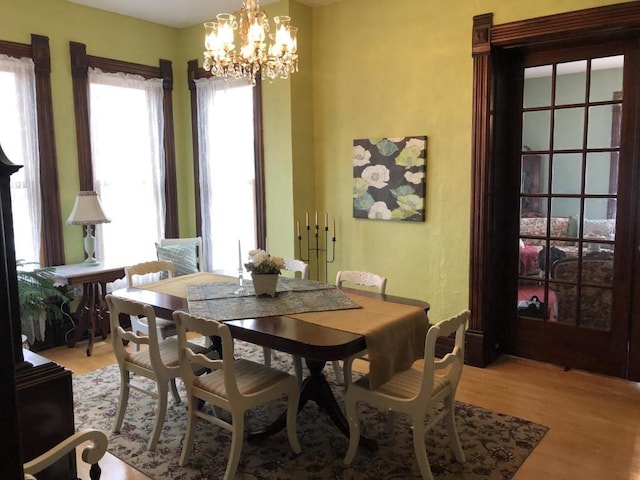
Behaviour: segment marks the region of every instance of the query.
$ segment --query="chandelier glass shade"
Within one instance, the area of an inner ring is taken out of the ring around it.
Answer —
[[[269,19],[264,11],[260,9],[259,0],[245,0],[240,11],[233,14],[222,13],[217,15],[215,21],[204,23],[205,33],[204,69],[211,72],[215,77],[240,79],[247,78],[255,85],[258,74],[270,80],[278,78],[285,79],[298,70],[297,39],[297,28],[290,25],[290,16],[277,16],[273,18],[274,32],[270,33]]]

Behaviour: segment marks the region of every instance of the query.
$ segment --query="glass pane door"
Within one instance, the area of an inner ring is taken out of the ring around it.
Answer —
[[[522,130],[520,160],[520,268],[519,272],[517,318],[539,322],[550,322],[586,329],[605,331],[611,330],[613,296],[613,268],[615,259],[618,170],[619,162],[624,55],[616,55],[525,67],[522,109]]]

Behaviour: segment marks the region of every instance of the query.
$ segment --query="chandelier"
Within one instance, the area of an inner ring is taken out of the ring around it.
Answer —
[[[277,16],[273,18],[275,33],[270,33],[269,19],[264,11],[260,9],[259,0],[245,0],[240,11],[233,14],[222,13],[217,15],[215,21],[204,23],[205,33],[204,69],[211,72],[216,77],[237,79],[249,78],[254,86],[258,75],[271,80],[276,78],[287,79],[291,73],[296,72],[298,68],[297,41],[297,28],[290,25],[290,16]]]

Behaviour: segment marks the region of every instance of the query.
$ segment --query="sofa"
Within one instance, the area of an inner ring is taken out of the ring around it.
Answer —
[[[547,237],[547,217],[522,217],[520,221],[520,236],[522,240],[520,246],[520,274],[524,276],[538,276],[546,259],[538,257],[545,244],[545,238],[528,238],[532,237]],[[578,237],[578,220],[576,217],[551,217],[550,237],[562,239],[552,241],[553,248],[550,260],[551,264],[562,257],[573,258],[578,257],[578,247],[576,242],[570,239]],[[584,233],[583,239],[593,238],[600,240],[615,240],[615,219],[584,219],[583,224]],[[607,244],[585,244],[582,246],[596,250],[611,248]],[[563,255],[554,255],[554,250]]]
[[[583,222],[583,233],[582,238],[596,238],[602,240],[615,240],[615,219],[587,219],[585,218]],[[551,221],[550,236],[554,238],[578,238],[578,221],[577,217],[571,216],[569,217],[552,217]],[[520,237],[545,237],[547,234],[547,217],[524,217],[520,219]],[[545,240],[538,238],[524,238],[524,244],[531,245],[543,246]],[[574,246],[575,242],[568,240],[554,241],[554,245],[559,247],[566,246]]]

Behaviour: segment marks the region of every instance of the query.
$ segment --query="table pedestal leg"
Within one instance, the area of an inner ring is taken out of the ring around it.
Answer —
[[[305,359],[307,366],[310,371],[310,375],[303,380],[301,387],[298,411],[299,413],[308,401],[313,400],[317,405],[328,413],[332,421],[345,436],[349,437],[349,426],[344,414],[337,401],[330,386],[322,372],[325,362],[307,359]],[[280,431],[286,427],[286,410],[270,425],[263,430],[249,433],[248,437],[249,441],[262,439]],[[371,450],[375,450],[378,447],[376,441],[361,436],[360,444]]]
[[[106,291],[106,282],[83,283],[83,294],[78,306],[74,315],[76,323],[74,330],[74,337],[67,342],[68,347],[74,347],[77,342],[81,340],[85,332],[88,332],[88,343],[86,351],[87,356],[91,356],[97,327],[102,335],[103,339],[106,339],[109,331],[109,320],[107,307],[105,299]]]
[[[76,343],[80,341],[84,333],[90,329],[89,307],[90,301],[90,284],[83,284],[83,293],[76,310],[73,315],[75,322],[74,333],[73,338],[67,341],[67,346],[70,348],[74,347]]]

